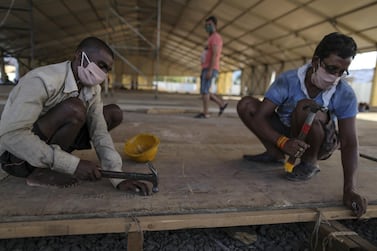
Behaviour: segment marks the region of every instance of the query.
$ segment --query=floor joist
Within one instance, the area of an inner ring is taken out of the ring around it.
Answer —
[[[312,225],[311,223],[310,230],[312,231],[311,246],[313,251],[321,251],[325,250],[340,251],[349,251],[353,250],[366,251],[373,251],[377,250],[377,247],[362,237],[357,233],[349,229],[337,221],[327,221],[322,223],[319,225]]]
[[[273,224],[317,221],[320,213],[322,220],[333,220],[350,219],[354,218],[349,210],[343,207],[334,207],[332,208],[308,209],[293,209],[262,211],[241,212],[209,214],[195,214],[135,217],[119,218],[103,218],[81,219],[37,221],[17,222],[12,222],[0,223],[0,238],[7,238],[34,237],[90,234],[111,233],[122,233],[148,231],[152,231],[173,230],[195,228],[209,228],[239,226],[267,224]],[[377,218],[377,205],[370,205],[367,212],[362,218]]]

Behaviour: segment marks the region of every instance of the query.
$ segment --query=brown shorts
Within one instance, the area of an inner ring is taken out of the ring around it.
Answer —
[[[86,123],[81,129],[73,144],[69,148],[69,152],[71,152],[75,150],[91,149],[91,146],[89,133]]]
[[[322,123],[323,128],[325,133],[325,138],[322,144],[318,154],[318,159],[320,160],[324,160],[329,158],[333,153],[333,152],[339,148],[339,135],[337,130],[335,124],[334,120],[330,119],[326,124]]]

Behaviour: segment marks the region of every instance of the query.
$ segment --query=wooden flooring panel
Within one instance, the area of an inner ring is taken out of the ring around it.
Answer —
[[[136,113],[125,113],[123,123],[111,132],[118,151],[123,154],[124,141],[138,133],[147,132],[157,135],[161,141],[156,158],[153,162],[159,173],[160,181],[160,192],[148,197],[142,197],[115,190],[107,179],[96,182],[82,182],[76,187],[61,189],[28,187],[22,179],[8,176],[0,180],[0,198],[2,202],[0,209],[0,222],[65,219],[100,218],[112,217],[173,215],[188,214],[242,212],[314,208],[342,207],[342,197],[343,175],[340,159],[340,152],[336,151],[330,159],[320,162],[321,172],[309,181],[295,183],[285,180],[283,166],[257,164],[242,160],[242,154],[255,154],[264,151],[263,146],[245,127],[237,117],[226,117],[197,120],[186,114],[172,115],[156,115]],[[358,190],[367,197],[371,205],[377,205],[377,195],[375,191],[377,176],[377,163],[360,157],[360,166],[358,176]],[[377,145],[374,134],[375,122],[365,121],[358,121],[361,150],[377,153]],[[125,171],[148,172],[145,164],[133,163],[122,154]],[[96,153],[92,150],[74,152],[81,158],[97,161]]]
[[[294,183],[284,180],[284,171],[282,166],[264,165],[243,161],[241,155],[261,153],[264,149],[258,140],[242,123],[235,112],[236,101],[228,101],[230,105],[221,117],[217,117],[217,107],[211,106],[212,118],[203,120],[193,119],[194,113],[182,113],[178,106],[198,112],[201,108],[201,99],[190,96],[179,96],[172,100],[170,95],[154,99],[153,94],[145,96],[120,95],[113,99],[104,102],[118,103],[124,111],[123,123],[111,132],[118,151],[122,153],[124,141],[141,132],[153,133],[159,137],[161,142],[157,156],[153,162],[159,173],[160,181],[160,192],[148,197],[143,197],[124,193],[114,189],[108,180],[104,179],[98,182],[82,182],[76,187],[63,189],[27,187],[23,179],[6,176],[0,170],[0,238],[96,233],[152,231],[187,228],[208,227],[215,227],[312,221],[318,219],[319,212],[328,220],[347,219],[352,217],[351,212],[342,206],[342,196],[343,174],[340,162],[339,150],[328,160],[320,162],[321,172],[314,178],[306,182]],[[370,205],[367,214],[363,217],[377,217],[377,195],[375,191],[377,176],[377,163],[360,157],[360,166],[357,179],[359,191],[367,197]],[[357,121],[360,152],[377,157],[377,142],[375,138],[376,118],[370,112]],[[169,105],[172,109],[167,114],[158,109],[158,113],[149,114],[127,110],[130,105],[141,104],[144,110],[153,110],[161,104]],[[125,171],[147,171],[145,164],[134,164],[123,155]],[[84,159],[96,160],[94,150],[74,152]]]
[[[234,212],[246,210],[261,210],[316,207],[341,206],[342,190],[342,171],[340,165],[339,152],[321,165],[321,172],[311,180],[304,182],[290,182],[284,179],[283,166],[270,166],[243,161],[240,157],[249,147],[234,145],[218,145],[162,143],[154,163],[159,173],[160,181],[160,192],[156,193],[149,197],[142,197],[124,193],[114,189],[108,180],[104,179],[98,182],[82,182],[76,187],[62,189],[58,188],[36,188],[28,187],[22,179],[9,176],[0,182],[0,197],[2,201],[2,206],[0,210],[0,221],[6,221],[25,218],[49,218],[60,217],[64,218],[87,217],[105,217],[117,215],[125,216],[130,215],[158,215],[215,212]],[[377,178],[377,170],[373,162],[366,160],[361,160],[362,165],[359,174],[359,187],[361,192],[367,196],[370,202],[377,202],[377,196],[374,192],[374,182]],[[125,158],[125,171],[148,172],[144,164],[135,164]],[[94,150],[76,152],[79,156],[94,160],[96,159]],[[117,143],[117,148],[120,152],[123,144]]]

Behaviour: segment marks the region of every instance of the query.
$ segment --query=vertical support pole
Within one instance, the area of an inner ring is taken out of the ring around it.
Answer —
[[[242,97],[248,94],[245,93],[245,82],[244,80],[245,68],[243,68],[241,69],[240,84],[240,96]]]
[[[34,66],[34,40],[33,17],[33,0],[29,0],[29,4],[30,10],[29,15],[30,13],[29,19],[30,17],[30,62],[29,67],[31,70]]]
[[[264,82],[264,86],[261,94],[264,95],[264,94],[269,86],[270,80],[271,75],[269,75],[269,66],[270,65],[266,64],[264,66],[263,78],[262,78]]]
[[[279,70],[276,72],[276,76],[280,75],[284,70],[285,68],[285,61],[281,61],[280,64]],[[306,61],[307,60],[303,61],[306,62]]]
[[[248,94],[251,95],[255,94],[254,85],[258,84],[257,83],[256,72],[256,66],[252,65],[251,68],[251,73],[249,87]]]
[[[116,86],[117,80],[120,79],[119,83],[120,83],[121,86],[120,87],[122,87],[121,81],[122,83],[122,78],[120,77],[118,77],[117,71],[118,65],[121,65],[122,67],[122,62],[120,61],[116,61],[118,62],[114,62],[112,69],[112,79],[111,77],[112,85],[112,95],[114,95],[114,92],[113,94],[115,87],[119,87],[117,86],[119,85]]]
[[[154,78],[156,83],[155,90],[155,99],[159,98],[158,97],[158,85],[159,67],[159,57],[160,51],[159,53],[160,47],[160,32],[161,14],[161,0],[158,0],[157,3],[157,26],[156,43],[156,47],[155,51],[156,51],[155,70],[155,78]]]
[[[106,43],[109,47],[109,13],[110,3],[108,3],[108,7],[106,13]],[[109,78],[107,75],[107,78],[104,83],[105,91],[105,96],[109,95],[108,94],[109,82]],[[108,72],[107,74],[109,74]]]
[[[6,78],[5,67],[4,56],[4,52],[2,49],[0,52],[0,65],[1,79],[1,83],[5,83]]]
[[[371,93],[370,100],[370,106],[377,106],[377,60],[376,58],[376,63],[375,67],[374,72],[372,83]]]
[[[129,251],[143,251],[143,243],[144,239],[143,232],[128,232],[127,249]]]

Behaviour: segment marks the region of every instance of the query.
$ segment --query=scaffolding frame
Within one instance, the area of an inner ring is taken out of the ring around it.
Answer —
[[[146,74],[138,67],[130,61],[125,53],[122,53],[122,49],[132,50],[137,51],[153,51],[153,78],[155,82],[155,98],[158,99],[158,82],[160,58],[160,38],[161,16],[161,12],[162,0],[155,0],[157,5],[156,8],[156,39],[155,43],[153,42],[140,32],[138,28],[134,27],[128,19],[119,14],[117,8],[117,4],[116,0],[109,3],[106,19],[107,30],[106,37],[106,41],[112,49],[114,53],[121,61],[127,65],[136,73],[140,76],[144,78],[148,81]],[[110,40],[111,32],[118,27],[109,21],[113,18],[121,23],[120,24],[125,26],[130,31],[138,38],[142,40],[148,46],[134,46],[120,45],[116,43],[111,43]],[[105,95],[108,95],[109,83],[105,82]]]

